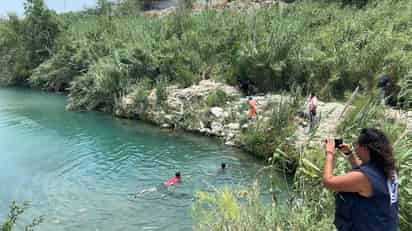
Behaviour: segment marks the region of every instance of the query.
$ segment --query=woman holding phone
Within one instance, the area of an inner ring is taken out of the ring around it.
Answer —
[[[325,140],[325,150],[326,156],[323,175],[323,182],[325,187],[337,192],[336,199],[335,224],[336,228],[340,231],[396,231],[398,224],[398,197],[397,199],[398,187],[396,169],[392,146],[384,133],[379,130],[372,128],[366,128],[361,130],[360,134],[354,146],[354,153],[348,144],[340,144],[337,148],[345,154],[353,169],[346,174],[337,176],[333,175],[334,156],[336,147],[334,138]]]

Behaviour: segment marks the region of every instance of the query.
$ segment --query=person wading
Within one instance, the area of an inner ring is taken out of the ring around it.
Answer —
[[[339,150],[345,154],[353,169],[345,174],[337,176],[333,175],[333,171],[335,146],[335,142],[332,138],[325,141],[325,148],[326,156],[323,174],[323,182],[325,187],[336,192],[335,225],[338,231],[396,231],[398,224],[398,183],[392,146],[386,135],[379,130],[372,128],[362,129],[355,145],[355,154],[347,144],[342,144],[338,146]]]

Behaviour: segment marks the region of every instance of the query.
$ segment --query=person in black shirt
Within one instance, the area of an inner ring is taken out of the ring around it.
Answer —
[[[381,104],[384,105],[386,104],[385,98],[387,97],[388,93],[388,89],[390,81],[390,77],[388,75],[384,74],[380,76],[379,79],[377,86],[381,91],[380,95],[381,97]]]

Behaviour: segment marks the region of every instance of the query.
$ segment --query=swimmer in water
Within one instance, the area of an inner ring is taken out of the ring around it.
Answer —
[[[226,167],[226,163],[222,162],[221,164],[221,168],[223,171]]]
[[[222,162],[221,164],[221,168],[218,170],[217,175],[224,174],[226,171],[226,167],[227,167],[226,163]]]
[[[225,162],[222,162],[220,166],[221,167],[217,169],[216,172],[212,173],[207,173],[207,175],[212,176],[217,176],[221,174],[226,172],[226,168],[227,166]]]
[[[149,192],[155,192],[160,190],[158,189],[167,189],[165,190],[166,192],[169,188],[169,187],[173,185],[181,182],[182,180],[182,178],[180,172],[176,172],[174,177],[173,177],[162,184],[160,186],[156,187],[152,187],[147,189],[144,189],[139,193],[142,194]],[[187,176],[183,178],[190,178],[190,176]]]
[[[172,186],[172,185],[180,182],[181,181],[181,177],[180,172],[176,172],[175,175],[176,176],[172,178],[165,182],[164,185],[168,187]]]

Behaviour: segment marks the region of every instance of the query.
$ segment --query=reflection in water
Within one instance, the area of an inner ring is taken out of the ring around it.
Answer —
[[[65,98],[51,94],[20,90],[10,90],[0,89],[0,181],[4,187],[0,187],[0,220],[6,216],[11,200],[30,200],[33,206],[22,218],[23,223],[29,223],[32,217],[45,215],[46,221],[41,226],[41,230],[49,231],[72,230],[98,230],[102,231],[127,230],[191,230],[192,224],[190,210],[193,195],[198,190],[210,190],[228,185],[248,184],[262,164],[239,151],[220,145],[213,140],[197,136],[160,130],[152,126],[134,121],[114,119],[110,116],[92,112],[88,113],[69,112],[64,110]],[[161,185],[177,171],[192,177],[164,191],[159,190],[134,197],[140,190]],[[218,173],[222,161],[229,165],[224,174]]]

